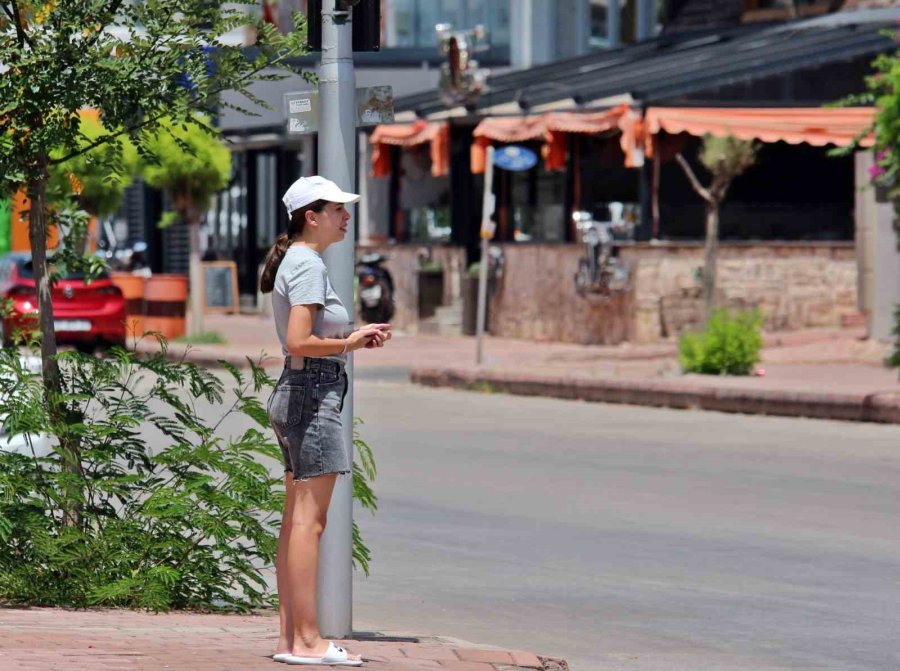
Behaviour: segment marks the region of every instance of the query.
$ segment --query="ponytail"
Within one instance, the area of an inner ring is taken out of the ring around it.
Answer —
[[[263,270],[260,279],[260,290],[263,294],[273,291],[275,278],[278,269],[288,249],[291,244],[291,240],[286,233],[282,233],[270,249],[266,257]]]
[[[289,247],[302,234],[306,221],[306,213],[310,211],[320,213],[328,202],[323,200],[317,200],[291,213],[287,232],[280,235],[267,254],[260,278],[259,286],[261,293],[269,293],[273,290],[278,269]]]

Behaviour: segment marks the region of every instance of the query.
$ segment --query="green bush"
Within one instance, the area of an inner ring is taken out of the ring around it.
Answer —
[[[885,362],[888,367],[895,368],[900,368],[900,304],[895,309],[894,315],[895,323],[892,333],[895,336],[893,352],[888,357]]]
[[[60,353],[66,416],[61,421],[50,415],[41,378],[25,369],[16,350],[0,351],[0,410],[6,430],[11,434],[50,435],[52,454],[42,458],[0,451],[0,602],[29,605],[134,607],[155,610],[182,609],[247,609],[273,604],[275,597],[269,593],[262,571],[274,563],[284,492],[281,477],[272,478],[262,459],[281,460],[258,395],[274,381],[254,362],[246,374],[225,363],[225,379],[190,362],[168,360],[164,340],[160,353],[147,357],[116,347],[104,359],[73,352]],[[354,468],[354,494],[372,511],[376,501],[367,482],[356,483],[358,477],[373,479],[375,472],[370,450],[360,450],[364,465]],[[368,574],[369,554],[357,532],[354,536],[354,558]],[[240,417],[252,425],[231,436],[225,430]]]
[[[684,372],[723,375],[750,375],[754,365],[759,361],[762,344],[761,327],[763,319],[759,311],[743,312],[731,314],[723,310],[717,310],[713,315],[703,332],[686,334],[681,337],[679,345],[679,359]]]
[[[173,342],[194,345],[220,345],[227,344],[226,338],[216,331],[204,331],[195,335],[187,335],[176,338]]]

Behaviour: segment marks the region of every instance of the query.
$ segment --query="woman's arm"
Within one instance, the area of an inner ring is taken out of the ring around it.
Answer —
[[[347,353],[364,347],[371,342],[383,338],[381,330],[372,325],[367,326],[353,332],[346,338],[325,338],[312,334],[312,329],[319,306],[315,304],[293,306],[290,311],[286,337],[286,347],[290,355],[296,356],[322,357],[336,354]]]

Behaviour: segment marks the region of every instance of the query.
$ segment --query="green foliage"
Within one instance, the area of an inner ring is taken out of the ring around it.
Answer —
[[[0,193],[13,193],[22,185],[34,185],[45,179],[45,160],[51,152],[50,165],[64,165],[96,146],[108,147],[93,159],[113,173],[122,173],[125,136],[143,156],[147,145],[162,129],[162,119],[171,119],[171,127],[202,127],[194,112],[211,112],[217,107],[241,108],[221,100],[220,93],[231,90],[258,104],[262,103],[249,89],[254,82],[280,79],[287,75],[271,69],[290,70],[286,60],[303,52],[306,25],[300,13],[294,16],[296,30],[284,36],[273,26],[253,17],[251,2],[215,3],[204,0],[156,0],[144,2],[110,2],[106,0],[68,0],[61,2],[22,0],[0,5],[0,62],[7,68],[0,79]],[[79,120],[84,107],[97,110],[105,130],[97,137]],[[256,36],[253,49],[224,41],[222,36],[245,30]]]
[[[259,458],[279,459],[279,450],[268,436],[266,415],[257,394],[273,382],[255,365],[248,377],[231,368],[231,395],[226,402],[225,384],[211,372],[190,363],[168,361],[162,352],[147,358],[117,348],[105,360],[73,352],[60,354],[65,415],[61,422],[48,412],[41,380],[22,368],[17,351],[0,352],[0,370],[6,425],[10,434],[49,435],[55,449],[46,459],[0,452],[0,599],[10,603],[83,606],[97,605],[137,607],[163,611],[172,608],[248,608],[269,602],[260,568],[273,562],[276,546],[273,521],[283,506],[283,493]],[[221,435],[222,421],[234,414],[248,417],[256,425],[235,436]],[[214,423],[203,420],[200,403],[223,407]]]
[[[184,336],[177,338],[174,342],[191,344],[210,345],[219,345],[226,344],[227,340],[217,331],[206,331],[194,336]]]
[[[869,175],[872,185],[883,188],[888,199],[893,202],[895,213],[894,228],[898,235],[897,244],[900,249],[900,49],[889,53],[880,54],[871,64],[876,73],[865,78],[865,92],[850,96],[836,103],[835,106],[874,105],[876,113],[873,124],[859,133],[850,145],[833,149],[830,153],[836,156],[846,156],[859,149],[863,139],[874,133],[875,164],[869,168]],[[897,40],[897,34],[886,31],[885,35]]]
[[[152,609],[248,609],[273,603],[261,571],[275,562],[277,528],[284,501],[283,480],[271,477],[266,461],[281,460],[259,397],[274,381],[253,361],[247,374],[223,362],[226,373],[221,377],[190,362],[168,360],[164,340],[160,352],[146,357],[115,347],[105,359],[68,351],[59,355],[63,381],[61,399],[66,415],[60,420],[50,412],[41,378],[25,369],[16,350],[0,350],[0,392],[4,425],[10,435],[49,436],[53,450],[48,457],[0,452],[0,602],[11,604],[132,607]],[[368,482],[376,475],[370,449],[358,440],[359,464],[354,464],[354,492],[364,507],[374,511],[375,499]],[[354,529],[354,559],[368,573],[369,552]],[[230,435],[224,428],[241,420],[251,427]]]
[[[144,153],[140,173],[144,180],[152,187],[169,192],[172,196],[178,211],[186,215],[207,209],[212,196],[226,187],[231,173],[231,153],[224,145],[219,131],[210,124],[208,119],[197,115],[195,124],[191,126],[176,123],[171,119],[161,120],[161,130],[149,138],[143,149]]]
[[[754,365],[759,361],[762,344],[761,328],[763,319],[759,311],[741,312],[732,315],[724,310],[716,310],[709,321],[704,332],[684,334],[679,341],[679,359],[684,372],[719,375],[750,375]]]
[[[88,284],[109,267],[104,258],[94,255],[84,255],[87,248],[90,217],[89,212],[68,207],[51,212],[50,220],[60,231],[60,244],[52,251],[52,255],[49,259],[53,266],[50,273],[50,281],[54,283],[65,273],[71,274],[80,273]]]
[[[371,484],[375,479],[377,472],[373,454],[371,448],[360,436],[358,427],[363,421],[356,417],[354,421],[353,436],[354,451],[358,458],[353,464],[352,471],[352,479],[353,499],[357,501],[363,509],[369,510],[373,515],[377,509],[377,498],[372,488]],[[352,529],[353,539],[353,563],[364,572],[367,577],[370,573],[371,552],[364,542],[356,522],[354,520]]]
[[[894,345],[894,349],[890,356],[886,359],[885,363],[888,367],[895,368],[900,368],[900,304],[895,309],[894,315],[895,321],[895,325],[892,332],[895,337]]]
[[[73,202],[80,208],[95,216],[108,216],[116,212],[122,203],[125,189],[131,182],[137,167],[137,151],[127,139],[117,139],[113,144],[105,144],[51,167],[48,188],[48,200],[58,206],[67,207]],[[109,133],[101,123],[91,116],[81,116],[79,148],[85,149],[100,137]],[[62,149],[51,153],[55,157],[62,155]]]
[[[886,188],[889,198],[895,202],[900,201],[900,139],[900,51],[893,54],[884,54],[878,57],[873,64],[878,74],[866,78],[866,84],[874,99],[876,110],[874,125],[877,168],[872,173],[873,181]]]
[[[155,156],[147,147],[168,130],[209,132],[202,114],[229,107],[252,114],[221,97],[224,92],[233,92],[256,104],[266,105],[249,90],[257,82],[278,80],[288,76],[288,60],[303,53],[305,26],[299,12],[293,16],[296,30],[284,34],[254,15],[250,0],[222,3],[205,0],[148,0],[140,2],[116,0],[17,0],[0,6],[0,197],[25,189],[33,204],[29,224],[38,294],[43,375],[54,420],[60,413],[55,394],[61,393],[52,303],[44,282],[48,211],[47,202],[49,175],[89,153],[101,179],[118,179],[125,171],[126,137],[141,158]],[[95,110],[103,129],[95,138],[82,122],[84,110]],[[254,35],[252,45],[225,40],[236,34]],[[173,136],[173,141],[184,149],[188,141]],[[183,199],[190,191],[172,194]]]
[[[713,174],[714,183],[723,182],[725,190],[732,180],[740,175],[755,163],[758,150],[757,144],[752,141],[741,140],[732,136],[719,137],[708,134],[704,136],[699,156],[701,163]]]

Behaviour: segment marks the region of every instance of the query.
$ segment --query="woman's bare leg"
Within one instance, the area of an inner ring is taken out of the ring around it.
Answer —
[[[336,480],[337,474],[327,474],[306,480],[290,482],[288,486],[292,489],[292,506],[286,544],[286,560],[283,565],[282,573],[286,576],[286,600],[290,613],[289,619],[290,625],[285,638],[291,654],[307,657],[320,657],[328,651],[329,642],[322,639],[318,628],[316,595],[319,543],[327,521],[327,512]],[[359,659],[359,655],[348,655],[352,659]]]
[[[276,559],[276,580],[279,603],[280,626],[278,643],[275,650],[275,654],[284,653],[290,653],[293,640],[293,623],[291,609],[287,562],[288,552],[288,544],[290,533],[296,488],[293,487],[293,475],[288,471],[285,475],[285,503],[283,517],[279,535]]]
[[[289,600],[292,618],[292,652],[297,655],[308,656],[323,655],[328,646],[321,639],[318,628],[316,595],[319,542],[325,527],[328,508],[336,479],[336,474],[329,474],[302,481],[295,481],[291,484],[294,494],[288,543],[287,568],[289,579]]]

